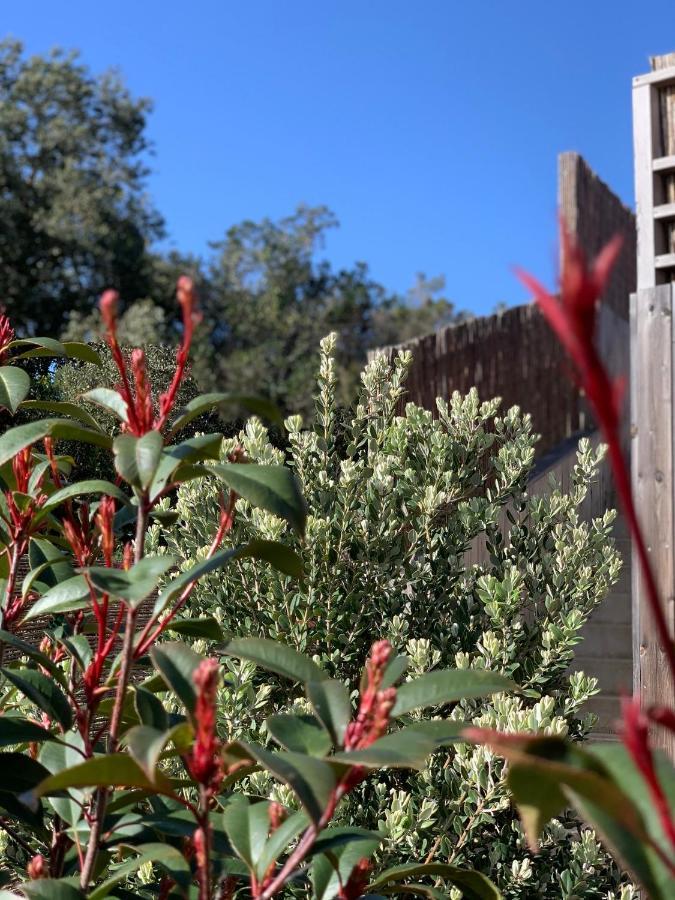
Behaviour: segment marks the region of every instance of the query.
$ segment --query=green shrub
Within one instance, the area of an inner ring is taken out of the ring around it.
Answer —
[[[201,581],[192,597],[192,611],[213,614],[227,631],[283,640],[315,658],[333,677],[352,682],[373,639],[386,638],[410,658],[409,678],[444,666],[497,669],[516,680],[521,695],[458,703],[451,715],[507,730],[539,729],[583,739],[594,723],[582,706],[597,689],[594,679],[568,672],[581,627],[616,579],[621,561],[610,540],[613,512],[586,525],[578,515],[600,457],[582,440],[569,494],[555,488],[546,498],[526,496],[536,440],[529,418],[515,407],[499,415],[499,401],[480,402],[476,392],[438,402],[438,417],[410,403],[397,415],[410,357],[401,354],[392,367],[379,357],[363,371],[361,396],[351,421],[342,422],[337,407],[333,336],[323,340],[314,427],[304,431],[299,417],[288,418],[288,462],[298,475],[310,512],[305,542],[296,541],[282,521],[241,501],[231,538],[233,545],[255,537],[286,540],[303,558],[306,578],[300,585],[270,568],[262,570],[246,560]],[[470,863],[492,873],[508,897],[604,897],[620,883],[619,872],[572,818],[555,822],[536,857],[528,850],[504,786],[502,762],[485,747],[464,746],[437,754],[422,774],[386,775],[362,789],[346,812],[388,834],[383,863],[409,858]],[[234,737],[242,708],[252,712],[253,724],[245,736],[264,737],[264,716],[288,703],[283,686],[243,664],[229,663],[231,682],[224,697],[223,729]],[[196,481],[182,485],[177,496],[178,523],[168,536],[169,550],[189,565],[205,553],[217,512],[217,492],[210,484]],[[250,459],[260,463],[281,463],[285,455],[270,444],[261,422],[252,419],[229,451],[240,442]],[[467,548],[484,539],[490,559],[478,565],[466,565]],[[508,507],[508,537],[500,524]]]

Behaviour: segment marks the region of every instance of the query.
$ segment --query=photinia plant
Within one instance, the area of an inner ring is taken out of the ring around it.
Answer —
[[[172,439],[205,410],[230,401],[273,418],[275,411],[258,399],[216,393],[198,397],[179,410],[175,400],[186,372],[193,331],[199,317],[192,281],[181,277],[177,291],[184,321],[173,380],[162,396],[154,396],[143,351],[123,352],[117,337],[117,294],[107,291],[100,302],[107,342],[119,374],[118,389],[91,389],[85,399],[114,415],[119,427],[113,435],[77,404],[26,400],[30,386],[26,373],[14,364],[22,357],[58,352],[92,360],[90,349],[42,339],[15,342],[6,318],[0,322],[2,404],[10,414],[23,406],[39,417],[0,435],[0,515],[2,620],[0,634],[0,824],[13,848],[1,871],[12,896],[66,899],[114,896],[228,898],[239,894],[265,900],[288,890],[323,899],[404,893],[442,898],[452,885],[469,898],[497,898],[500,894],[484,875],[440,863],[415,863],[373,873],[369,860],[382,840],[377,832],[335,825],[340,802],[375,769],[420,768],[431,753],[458,739],[463,723],[439,718],[421,723],[411,712],[511,690],[511,681],[488,670],[440,670],[399,685],[408,663],[385,640],[374,643],[358,689],[330,677],[315,661],[276,641],[222,634],[215,618],[186,618],[186,605],[199,578],[247,556],[291,578],[303,577],[297,554],[277,541],[256,539],[224,549],[223,540],[232,529],[238,497],[279,516],[302,536],[306,518],[305,502],[289,468],[250,463],[240,447],[221,460],[222,434],[201,434],[175,444]],[[217,729],[216,700],[221,673],[217,659],[201,657],[175,635],[215,639],[221,655],[245,659],[301,687],[306,712],[274,714],[265,724],[276,748],[222,738]],[[147,528],[171,519],[170,501],[179,485],[193,479],[212,479],[222,487],[210,544],[192,566],[179,570],[169,552],[146,553]],[[60,440],[88,442],[110,451],[116,479],[76,481],[71,460],[58,452]],[[251,790],[250,775],[262,769],[289,788],[289,806],[263,800]]]
[[[531,845],[535,847],[544,824],[562,809],[572,805],[603,837],[611,850],[653,900],[663,900],[675,896],[675,770],[670,759],[653,749],[650,729],[662,728],[675,733],[675,710],[661,706],[642,709],[638,695],[623,700],[621,728],[622,744],[597,744],[583,750],[563,739],[544,736],[500,733],[486,729],[468,728],[464,735],[477,742],[485,743],[509,761],[509,784]],[[632,493],[630,475],[622,452],[620,436],[620,402],[623,386],[613,381],[595,345],[597,307],[622,244],[619,238],[612,239],[589,268],[583,254],[562,224],[563,260],[559,297],[552,296],[537,280],[522,272],[521,279],[532,291],[539,306],[572,361],[576,375],[605,438],[620,501],[629,526],[646,587],[646,595],[671,680],[675,681],[675,647],[640,526]]]

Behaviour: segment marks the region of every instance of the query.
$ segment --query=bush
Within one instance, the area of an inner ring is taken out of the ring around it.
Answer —
[[[301,584],[245,560],[200,582],[192,595],[192,612],[214,615],[226,631],[283,640],[312,657],[334,677],[353,683],[371,641],[384,637],[411,659],[407,678],[443,667],[499,670],[520,684],[520,695],[459,703],[450,715],[504,730],[533,730],[584,738],[595,723],[581,708],[597,688],[594,679],[568,672],[581,627],[616,579],[621,564],[610,537],[613,512],[588,524],[580,521],[578,512],[600,460],[587,441],[581,441],[571,491],[533,499],[526,496],[536,440],[529,418],[514,407],[500,415],[498,400],[481,403],[475,391],[438,402],[438,417],[410,403],[397,415],[410,357],[401,354],[392,368],[379,357],[363,372],[361,396],[352,419],[344,423],[336,406],[335,339],[323,340],[314,427],[304,431],[299,417],[288,418],[288,464],[295,469],[310,510],[305,542],[296,540],[281,520],[240,500],[231,540],[235,545],[255,537],[287,541],[303,558],[305,577]],[[619,872],[575,820],[563,818],[551,826],[539,857],[530,853],[509,805],[501,761],[484,747],[465,746],[438,754],[420,775],[385,774],[359,791],[343,817],[384,831],[388,838],[380,862],[395,863],[406,857],[471,864],[491,873],[508,897],[604,897],[619,884]],[[263,717],[289,703],[281,683],[258,676],[250,667],[229,663],[233,689],[223,696],[223,726],[232,737],[264,737]],[[205,481],[182,484],[177,496],[178,523],[168,536],[168,548],[187,566],[204,554],[217,510],[217,490]],[[238,438],[227,445],[228,453],[240,442],[249,458],[259,463],[282,463],[285,455],[270,444],[262,424],[252,419]],[[467,548],[484,539],[490,561],[467,566]],[[245,735],[237,731],[242,708],[252,711],[254,721]],[[502,534],[500,515],[508,507],[509,536]]]

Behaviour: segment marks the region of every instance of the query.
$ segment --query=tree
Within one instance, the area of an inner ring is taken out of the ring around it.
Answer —
[[[77,54],[54,51],[48,57],[25,57],[21,43],[7,40],[0,47],[0,296],[17,327],[30,335],[37,327],[51,334],[59,333],[67,322],[69,312],[89,312],[100,291],[113,285],[128,299],[144,298],[150,294],[152,268],[147,249],[149,242],[163,233],[162,219],[145,198],[147,140],[144,134],[149,101],[133,99],[117,75],[109,71],[97,77],[78,62]]]
[[[294,214],[280,220],[246,221],[229,229],[223,240],[212,245],[217,254],[208,267],[203,304],[212,343],[212,353],[206,365],[197,363],[194,374],[204,387],[218,385],[239,392],[245,384],[255,384],[258,391],[274,400],[287,412],[311,413],[312,400],[309,388],[318,363],[319,340],[332,330],[338,334],[337,362],[341,373],[342,401],[351,402],[369,348],[406,339],[455,319],[454,307],[449,301],[429,295],[421,303],[389,293],[372,278],[364,262],[335,271],[327,261],[315,258],[327,231],[338,225],[335,215],[325,207],[299,207]],[[429,283],[434,294],[439,285]]]

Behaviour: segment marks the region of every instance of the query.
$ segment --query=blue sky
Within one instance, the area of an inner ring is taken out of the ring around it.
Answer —
[[[493,0],[365,0],[194,0],[190,3],[167,0],[120,0],[106,4],[88,0],[9,2],[0,3],[2,33],[22,39],[30,52],[43,52],[55,45],[80,48],[85,62],[95,69],[119,66],[132,92],[156,101],[148,128],[156,149],[149,189],[167,222],[172,244],[200,254],[231,225],[242,219],[288,215],[299,202],[330,205],[341,221],[340,229],[330,234],[324,253],[336,266],[366,260],[374,276],[392,290],[406,291],[418,271],[446,277],[446,294],[461,307],[488,313],[497,302],[518,302],[526,298],[510,269],[517,262],[548,281],[554,276],[556,229],[556,154],[563,150],[578,150],[627,203],[633,204],[630,93],[631,77],[648,69],[647,55],[675,50],[673,1],[569,0],[565,3]]]

